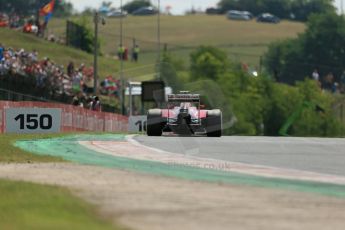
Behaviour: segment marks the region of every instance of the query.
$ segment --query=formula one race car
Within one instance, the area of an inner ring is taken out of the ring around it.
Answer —
[[[165,132],[172,132],[179,135],[205,134],[210,137],[220,137],[222,134],[222,114],[219,109],[209,110],[201,109],[200,98],[200,94],[191,94],[186,91],[184,91],[179,94],[174,94],[168,95],[167,109],[149,109],[147,116],[147,136],[161,136]]]

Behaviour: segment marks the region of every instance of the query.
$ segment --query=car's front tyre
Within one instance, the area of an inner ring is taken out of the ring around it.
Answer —
[[[161,111],[160,109],[151,109],[148,111],[147,118],[147,126],[146,131],[148,136],[162,136],[163,122]]]
[[[217,109],[218,110],[211,110],[207,112],[206,125],[206,133],[208,137],[221,137],[222,135],[222,115],[221,111]]]

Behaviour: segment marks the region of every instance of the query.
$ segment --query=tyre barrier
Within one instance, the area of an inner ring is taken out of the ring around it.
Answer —
[[[128,117],[121,115],[112,113],[92,111],[87,109],[70,105],[60,104],[55,103],[35,102],[24,102],[0,101],[0,133],[4,133],[5,129],[5,110],[8,108],[56,108],[61,109],[61,131],[64,132],[82,131],[105,132],[128,132]]]

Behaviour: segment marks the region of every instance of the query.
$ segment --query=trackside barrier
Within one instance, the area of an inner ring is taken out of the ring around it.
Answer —
[[[40,102],[24,102],[0,101],[0,133],[4,133],[5,129],[5,109],[10,108],[19,108],[23,107],[34,108],[58,108],[62,110],[61,119],[61,132],[83,131],[106,132],[127,132],[128,128],[128,117],[117,114],[103,112],[99,112],[93,111],[78,107],[70,105]]]

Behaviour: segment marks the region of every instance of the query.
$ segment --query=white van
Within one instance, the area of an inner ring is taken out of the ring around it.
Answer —
[[[227,18],[233,20],[250,20],[254,17],[253,16],[250,12],[246,11],[239,11],[235,10],[231,10],[227,12]]]

